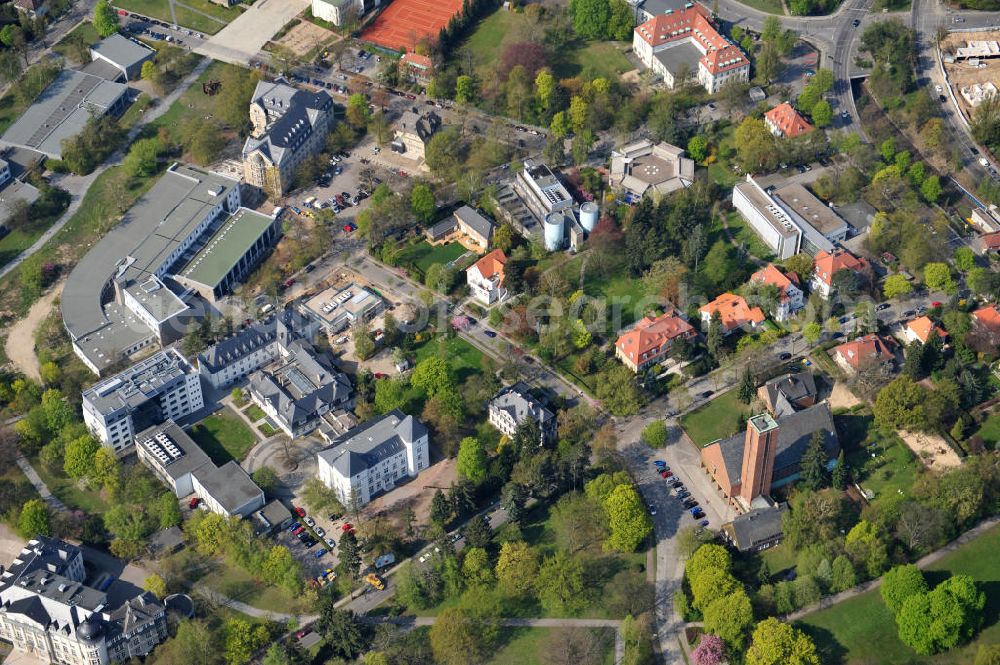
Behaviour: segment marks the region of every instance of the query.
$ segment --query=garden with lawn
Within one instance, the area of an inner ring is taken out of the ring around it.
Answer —
[[[172,14],[169,0],[116,0],[115,5],[122,9],[172,23],[175,15],[178,26],[208,34],[215,34],[242,13],[238,5],[233,7],[224,7],[206,0],[186,0],[174,2]]]
[[[724,439],[738,432],[744,419],[750,414],[750,408],[739,400],[737,390],[732,390],[713,398],[710,402],[684,415],[680,420],[681,426],[697,447],[703,447],[719,439]]]
[[[933,587],[949,575],[969,574],[986,594],[983,626],[970,643],[934,656],[920,656],[899,640],[895,620],[883,601],[877,588],[823,610],[808,615],[796,624],[814,638],[826,664],[878,663],[882,665],[965,665],[973,663],[979,646],[1000,643],[1000,567],[996,562],[996,553],[1000,547],[1000,527],[996,526],[924,569],[929,586]]]
[[[556,629],[542,628],[508,628],[504,630],[508,637],[508,641],[496,651],[494,657],[485,665],[544,665],[550,662],[544,655],[565,647],[565,643],[557,642]],[[614,665],[614,631],[609,628],[604,629],[581,629],[596,633],[604,652],[603,665]]]
[[[244,459],[257,440],[254,434],[239,418],[224,411],[221,411],[207,417],[190,429],[190,436],[212,460],[216,465],[220,466],[231,460],[240,461]]]
[[[403,248],[398,255],[397,264],[402,266],[413,265],[423,275],[431,265],[436,264],[446,265],[458,259],[469,251],[458,242],[454,242],[437,245],[432,245],[426,241],[422,241]]]
[[[415,365],[428,357],[436,356],[445,357],[458,383],[462,383],[471,375],[482,371],[483,352],[464,339],[458,336],[450,337],[439,335],[429,335],[427,340],[415,349]]]
[[[989,415],[974,435],[974,436],[980,436],[988,449],[996,449],[1000,439],[1000,413],[994,412]]]
[[[874,499],[908,493],[923,465],[899,437],[893,432],[886,432],[876,426],[872,415],[863,407],[856,407],[852,411],[836,415],[835,422],[847,461],[855,475],[855,479],[866,491],[870,491]]]

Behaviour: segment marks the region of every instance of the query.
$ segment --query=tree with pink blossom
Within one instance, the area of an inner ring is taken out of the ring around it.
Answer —
[[[701,639],[698,645],[692,653],[693,660],[698,665],[720,665],[726,662],[725,645],[721,638],[712,634],[704,634]]]

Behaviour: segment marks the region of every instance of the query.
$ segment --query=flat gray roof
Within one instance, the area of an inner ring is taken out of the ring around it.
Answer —
[[[154,396],[159,394],[163,387],[194,371],[186,359],[176,349],[168,348],[140,361],[118,374],[110,377],[95,384],[83,392],[83,399],[102,414],[110,414],[126,406],[134,408],[144,403]]]
[[[746,197],[757,211],[764,217],[773,229],[783,237],[788,238],[799,235],[799,231],[796,225],[792,223],[787,213],[783,210],[767,195],[763,192],[755,182],[744,180],[733,187]]]
[[[172,421],[168,421],[164,424],[152,427],[136,435],[135,440],[136,447],[141,447],[158,459],[158,466],[169,476],[175,480],[208,464],[215,468],[209,457],[190,437],[187,433]],[[164,442],[169,442],[180,454],[176,455]],[[165,461],[159,458],[160,453],[169,458]]]
[[[115,33],[91,47],[91,52],[123,68],[127,68],[139,63],[152,56],[155,52],[150,48],[119,33]]]
[[[62,71],[56,78],[35,100],[32,104],[4,133],[2,140],[11,145],[30,148],[51,156],[61,157],[61,141],[74,136],[82,130],[93,113],[104,114],[127,92],[127,86],[109,81],[94,75],[68,69]]]
[[[222,203],[228,191],[239,184],[223,176],[175,164],[154,185],[124,216],[119,224],[106,234],[80,261],[70,274],[60,304],[65,326],[71,337],[98,366],[116,361],[118,356],[99,362],[89,349],[93,346],[108,351],[127,348],[129,340],[137,341],[149,335],[150,331],[108,296],[106,289],[119,272],[119,265],[128,259],[130,264],[120,270],[120,277],[127,281],[140,283],[146,281],[194,230],[212,208]],[[122,329],[139,326],[130,333]]]
[[[126,74],[120,69],[113,64],[105,60],[99,59],[95,59],[81,69],[82,72],[96,76],[109,81],[117,81],[125,78]]]
[[[263,502],[263,492],[252,480],[239,464],[231,460],[221,467],[215,468],[204,467],[197,470],[195,474],[199,482],[216,501],[229,513],[235,513],[237,509],[258,497]]]
[[[37,200],[39,194],[39,190],[30,184],[14,180],[10,180],[7,185],[0,190],[0,224],[6,222],[10,217],[13,211],[13,205],[15,201],[22,200],[30,204]]]
[[[682,66],[687,66],[690,75],[696,74],[697,70],[697,65],[702,56],[701,51],[692,44],[685,40],[684,41],[654,53],[654,57],[661,62],[668,71],[675,76],[679,73]]]
[[[800,183],[793,183],[776,190],[773,195],[787,206],[793,210],[824,236],[843,232],[847,227],[847,223],[823,202],[810,192]]]

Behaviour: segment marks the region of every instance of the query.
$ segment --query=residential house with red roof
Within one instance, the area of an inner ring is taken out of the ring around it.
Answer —
[[[675,340],[679,338],[693,339],[696,335],[694,328],[675,311],[671,310],[658,317],[646,316],[631,329],[622,334],[615,343],[616,355],[621,362],[636,373],[664,360],[672,347]]]
[[[798,276],[794,273],[786,274],[781,272],[774,264],[768,264],[766,267],[754,273],[750,279],[751,283],[767,284],[778,288],[779,300],[773,314],[775,320],[782,322],[787,320],[804,307],[804,294],[798,283]]]
[[[857,257],[845,250],[839,249],[831,253],[824,251],[819,252],[814,259],[814,269],[811,284],[812,291],[817,292],[825,299],[829,297],[833,289],[832,285],[833,275],[842,270],[852,270],[859,273],[866,270],[870,267],[866,259]]]
[[[506,298],[508,294],[503,285],[504,277],[504,269],[507,258],[502,250],[497,249],[485,255],[467,269],[467,283],[473,296],[483,304],[489,306]]]
[[[765,123],[771,132],[777,137],[794,138],[807,134],[815,129],[790,103],[784,102],[764,114]]]
[[[766,320],[766,316],[761,308],[757,306],[751,307],[742,296],[731,293],[724,293],[711,302],[698,309],[707,328],[713,316],[717,311],[720,316],[724,335],[728,335],[739,329],[755,328]]]
[[[1000,250],[1000,232],[994,232],[981,235],[972,241],[971,246],[974,251],[980,255],[996,255]]]
[[[423,85],[428,85],[434,75],[434,70],[433,63],[430,57],[414,53],[407,52],[403,54],[399,61],[400,73],[406,80],[411,80]]]
[[[903,331],[904,337],[907,343],[918,341],[924,344],[928,343],[934,334],[943,339],[947,337],[946,331],[939,325],[927,316],[922,316],[908,322],[905,326]]]
[[[720,33],[711,22],[709,12],[702,4],[694,3],[680,9],[657,15],[634,28],[633,50],[642,62],[656,74],[663,78],[668,87],[673,88],[685,77],[696,77],[698,82],[710,93],[715,93],[730,81],[747,82],[749,78],[750,62],[741,50]]]
[[[895,353],[896,343],[891,339],[872,333],[847,342],[836,347],[831,351],[833,358],[844,371],[851,375],[864,371],[880,367],[891,367],[895,361]]]

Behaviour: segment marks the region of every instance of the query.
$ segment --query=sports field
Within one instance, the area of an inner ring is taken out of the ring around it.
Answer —
[[[441,29],[446,26],[451,17],[461,10],[462,0],[394,0],[360,36],[364,40],[397,51],[415,52],[417,44],[425,38],[436,39]]]

